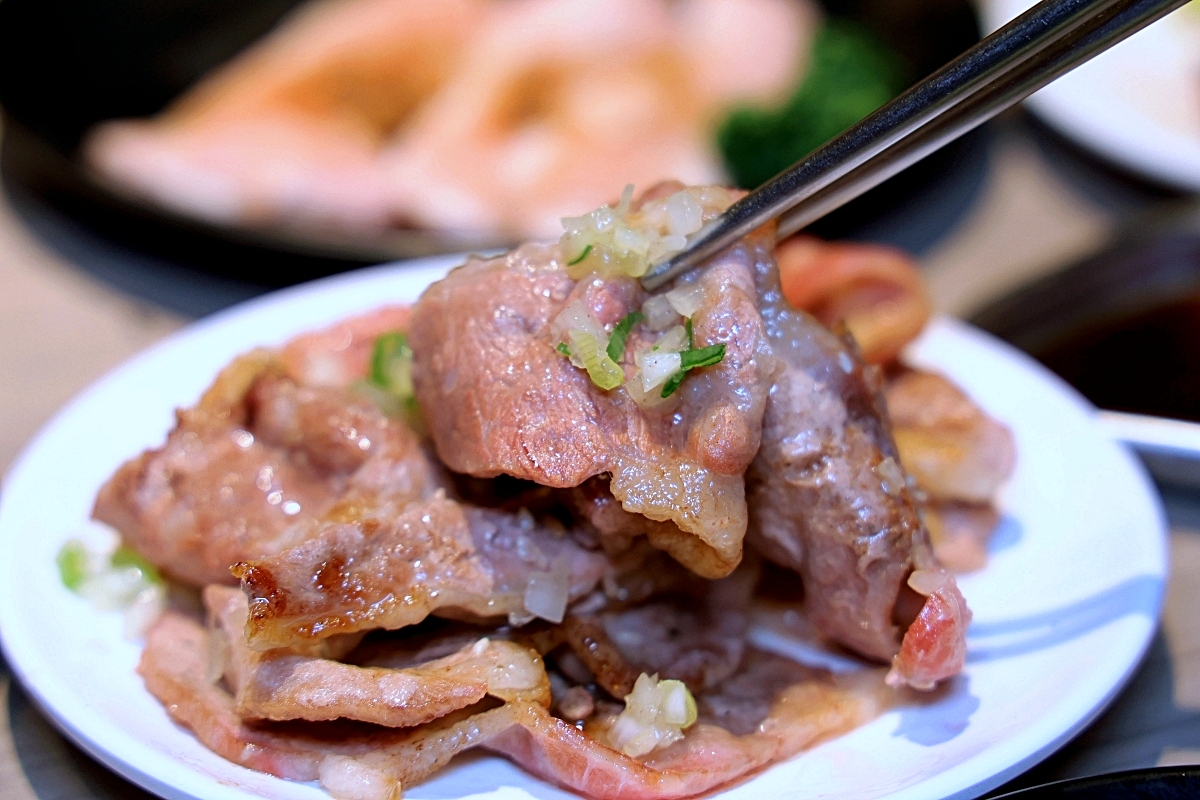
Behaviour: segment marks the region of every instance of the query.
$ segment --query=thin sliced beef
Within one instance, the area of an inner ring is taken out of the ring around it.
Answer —
[[[898,598],[913,570],[938,568],[889,429],[878,372],[863,365],[852,339],[835,335],[809,315],[792,309],[782,297],[776,272],[767,266],[759,272],[762,311],[778,367],[764,418],[763,444],[748,474],[750,506],[754,513],[750,535],[754,545],[775,562],[798,571],[802,575],[808,614],[821,634],[866,656],[888,662],[899,652],[906,619],[896,619]],[[962,602],[961,613],[948,618],[953,624],[936,626],[939,646],[919,648],[922,665],[896,674],[919,674],[922,685],[929,676],[947,677],[961,670],[968,610]]]
[[[210,678],[209,654],[213,650],[209,635],[200,624],[176,613],[168,613],[150,629],[138,669],[147,687],[176,722],[191,729],[206,747],[232,762],[283,778],[304,781],[318,780],[336,800],[392,800],[403,787],[422,780],[447,764],[454,755],[499,734],[530,713],[549,704],[549,688],[544,674],[535,689],[515,693],[499,708],[488,709],[476,705],[421,726],[399,730],[355,723],[247,723],[235,711],[233,697]]]
[[[770,240],[761,236],[737,245],[688,278],[702,286],[703,301],[693,317],[696,347],[724,342],[727,353],[720,364],[692,372],[672,401],[641,408],[624,386],[605,393],[555,349],[564,334],[552,323],[567,304],[579,299],[601,324],[610,326],[640,307],[646,296],[631,279],[569,278],[557,246],[527,245],[503,257],[471,260],[428,289],[414,309],[410,339],[415,353],[414,378],[417,395],[441,458],[451,469],[481,477],[507,474],[557,488],[576,487],[596,475],[610,474],[610,491],[625,510],[664,523],[654,543],[706,578],[727,575],[739,562],[747,518],[743,474],[758,448],[762,413],[769,384],[763,362],[767,344],[753,289],[755,259],[769,258]],[[627,375],[633,375],[635,350],[654,336],[640,323],[630,335],[623,362]]]
[[[961,670],[966,658],[965,631],[971,620],[971,613],[952,576],[943,569],[921,569],[912,574],[907,583],[923,600],[918,615],[905,632],[899,651],[892,660],[892,667],[885,680],[892,686],[907,685],[919,690],[932,690],[939,681],[953,676]]]
[[[608,563],[602,554],[581,550],[562,530],[537,523],[530,515],[467,507],[441,495],[430,500],[400,508],[393,504],[347,507],[342,518],[329,517],[313,539],[275,556],[239,564],[234,568],[251,603],[246,637],[254,649],[298,645],[334,635],[378,628],[396,629],[423,621],[429,614],[482,619],[505,615],[527,620],[538,607],[529,594],[560,594],[542,591],[547,584],[561,583],[561,614],[567,601],[585,595],[600,580]]]
[[[194,407],[177,412],[177,423],[163,447],[147,452],[122,466],[100,491],[92,515],[117,529],[126,543],[176,579],[196,585],[235,582],[228,569],[238,561],[271,555],[308,538],[316,520],[329,511],[343,494],[386,494],[394,499],[416,500],[430,495],[441,483],[440,470],[425,456],[415,435],[401,422],[387,418],[368,401],[344,389],[300,387],[287,377],[274,354],[259,350],[233,361]]]

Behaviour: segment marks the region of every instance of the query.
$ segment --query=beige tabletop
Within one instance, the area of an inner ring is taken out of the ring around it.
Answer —
[[[189,321],[115,289],[94,276],[101,273],[78,248],[54,248],[39,239],[5,196],[0,198],[0,469],[5,469],[24,444],[60,405],[104,372]],[[1018,117],[999,126],[985,180],[971,209],[923,260],[938,309],[963,316],[992,298],[1099,245],[1143,195],[1133,192],[1134,202],[1074,176],[1057,154]],[[1200,763],[1200,617],[1193,611],[1200,606],[1200,501],[1173,494],[1166,499],[1171,520],[1172,571],[1162,626],[1139,673],[1109,711],[1077,740],[1011,785],[1159,764]],[[0,722],[0,796],[14,800],[67,800],[148,796],[100,767],[57,734],[32,705],[0,661],[0,691],[6,700]]]

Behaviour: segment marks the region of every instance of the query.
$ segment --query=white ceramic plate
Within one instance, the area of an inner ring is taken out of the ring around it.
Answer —
[[[1164,184],[1188,191],[1200,191],[1200,0],[1194,0],[1189,6],[1177,11],[1045,87],[1027,100],[1030,107],[1057,130],[1098,154],[1126,168]],[[1034,5],[1036,0],[982,0],[986,26],[993,31]]]
[[[975,613],[967,671],[935,704],[893,712],[730,790],[727,797],[939,798],[975,796],[1009,778],[1055,749],[1095,717],[1131,674],[1155,629],[1166,572],[1165,523],[1152,486],[1134,460],[1099,431],[1091,407],[1037,364],[981,333],[951,320],[937,320],[911,349],[912,361],[947,372],[1015,432],[1019,457],[1016,473],[1002,495],[1006,521],[996,536],[989,566],[960,583]],[[251,346],[277,344],[294,334],[389,301],[410,301],[455,260],[439,259],[339,276],[259,299],[198,323],[122,366],[73,401],[34,439],[6,477],[0,509],[0,636],[11,668],[53,722],[90,754],[134,782],[171,799],[324,798],[315,785],[292,783],[237,767],[204,749],[187,731],[174,725],[134,673],[140,647],[122,639],[120,615],[98,612],[61,586],[53,559],[69,536],[99,541],[110,534],[87,519],[96,490],[122,461],[161,441],[173,422],[172,409],[193,403],[221,366]],[[497,757],[466,756],[425,784],[408,789],[410,798],[504,797],[567,797]]]

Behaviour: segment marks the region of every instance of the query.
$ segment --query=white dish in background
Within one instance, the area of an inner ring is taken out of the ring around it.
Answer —
[[[1058,131],[1101,156],[1157,182],[1187,191],[1200,192],[1200,2],[1194,2],[1143,30],[1032,95],[1027,102],[1035,112]],[[1036,0],[981,0],[986,26],[992,32],[1036,4]]]
[[[1007,519],[995,538],[989,567],[960,581],[975,614],[967,671],[930,705],[895,711],[728,790],[722,797],[948,798],[976,796],[1015,775],[1062,744],[1094,718],[1129,678],[1155,630],[1167,567],[1164,519],[1152,486],[1132,456],[1103,436],[1090,407],[1059,380],[1015,350],[961,323],[939,318],[910,350],[912,362],[946,372],[1016,433],[1017,471],[1001,497]],[[11,668],[53,722],[84,749],[126,778],[168,798],[230,800],[257,797],[317,800],[327,795],[314,785],[287,782],[234,765],[210,752],[168,717],[134,672],[141,645],[122,640],[120,615],[99,612],[60,585],[54,558],[65,539],[107,537],[108,533],[87,519],[96,490],[121,462],[164,439],[175,407],[193,403],[223,364],[251,346],[277,344],[294,334],[389,301],[409,301],[456,260],[442,258],[342,275],[261,298],[193,325],[114,371],[68,405],[34,439],[7,475],[0,501],[0,637]],[[426,783],[406,789],[409,798],[569,797],[499,758],[472,754]]]

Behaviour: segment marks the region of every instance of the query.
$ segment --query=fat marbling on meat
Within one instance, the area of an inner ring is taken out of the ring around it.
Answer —
[[[473,258],[427,290],[414,309],[411,332],[416,393],[441,458],[450,469],[483,478],[505,474],[560,488],[576,487],[597,475],[610,474],[609,488],[624,510],[669,525],[653,526],[651,541],[706,578],[726,575],[739,563],[747,520],[743,475],[758,449],[763,409],[769,384],[765,368],[766,336],[756,302],[753,266],[771,240],[754,236],[707,263],[694,277],[704,298],[692,318],[696,347],[725,343],[725,356],[719,364],[691,373],[671,403],[640,407],[624,386],[605,393],[556,349],[562,335],[553,322],[568,304],[578,299],[602,325],[610,327],[641,306],[646,295],[631,278],[569,277],[558,245],[527,245],[496,259]],[[630,334],[622,364],[627,378],[635,371],[634,351],[655,336],[641,323]]]

